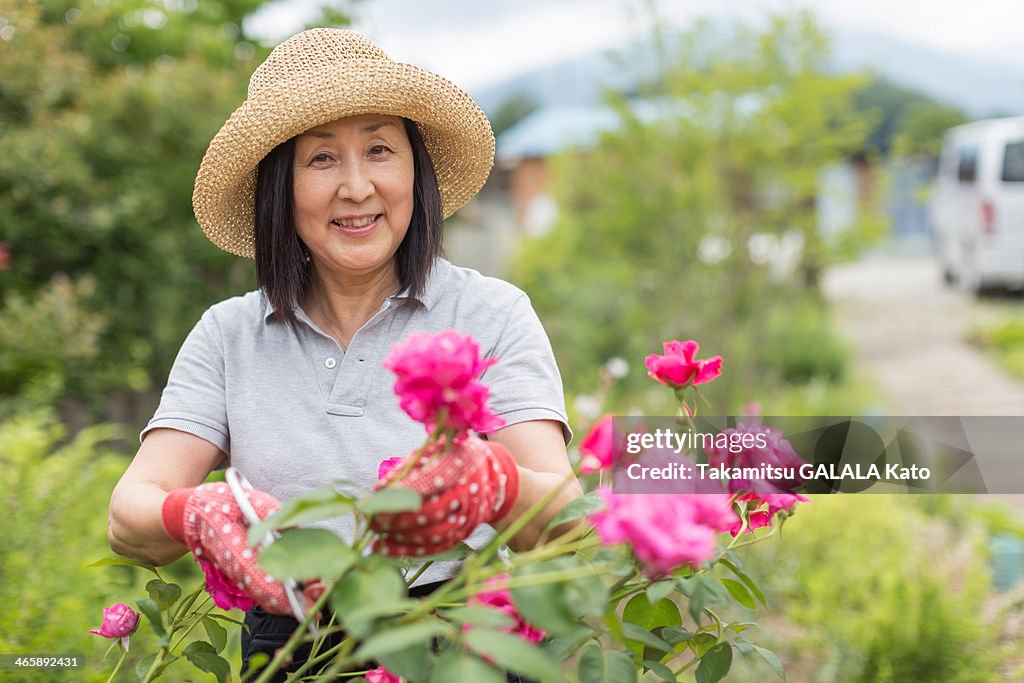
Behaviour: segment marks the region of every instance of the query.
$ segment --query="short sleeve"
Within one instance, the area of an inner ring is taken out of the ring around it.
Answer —
[[[140,443],[150,430],[157,428],[172,428],[198,436],[217,446],[225,453],[229,453],[230,441],[227,421],[224,354],[219,328],[208,310],[186,338],[174,362],[155,414],[140,434]]]
[[[566,444],[570,442],[572,435],[566,414],[563,388],[560,375],[548,337],[526,294],[522,294],[511,306],[508,317],[501,332],[488,356],[496,358],[497,362],[485,372],[482,379],[491,389],[490,407],[509,425],[530,420],[554,420],[561,423]]]

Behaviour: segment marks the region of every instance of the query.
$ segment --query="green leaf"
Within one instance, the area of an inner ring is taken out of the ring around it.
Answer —
[[[726,642],[719,642],[703,655],[696,671],[696,683],[716,683],[726,676],[731,666],[732,660],[732,649],[730,644]]]
[[[334,577],[343,574],[359,557],[336,533],[323,529],[294,529],[285,531],[278,540],[262,551],[259,558],[260,566],[269,574],[279,578],[290,577],[299,580]]]
[[[576,614],[570,603],[565,582],[525,586],[514,586],[511,590],[514,602],[521,615],[529,622],[556,635],[568,635],[576,632],[579,626]],[[512,569],[512,578],[523,578],[550,574],[561,571],[566,567],[565,558],[558,558],[558,561],[550,561],[524,565]]]
[[[650,605],[654,605],[664,598],[665,598],[675,590],[675,585],[674,581],[666,580],[668,581],[661,581],[651,584],[645,592]]]
[[[670,683],[676,683],[677,679],[675,675],[668,667],[661,663],[653,660],[643,660],[643,666],[652,671],[663,680],[667,681]]]
[[[294,526],[320,520],[334,518],[351,512],[354,504],[354,499],[339,493],[332,488],[320,488],[304,494],[285,503],[280,509],[249,529],[248,538],[250,545],[256,545],[263,542],[264,537],[269,531],[290,526]]]
[[[609,597],[607,587],[595,570],[592,574],[576,578],[565,584],[565,599],[570,610],[577,616],[601,616],[606,612]],[[578,557],[566,557],[555,560],[554,566],[562,567],[564,570],[595,569],[585,564]]]
[[[464,639],[470,649],[476,653],[489,656],[501,667],[544,682],[551,681],[559,681],[563,679],[559,666],[545,651],[514,635],[488,629],[477,628],[471,630],[464,635]]]
[[[660,639],[650,633],[655,629],[668,626],[681,626],[682,620],[678,608],[671,600],[664,598],[652,606],[645,594],[637,594],[630,599],[623,611],[623,634],[627,639],[626,645],[634,654],[636,662],[640,662],[644,656],[644,645],[651,645],[665,652],[672,652],[671,646],[666,650],[662,645],[669,645],[663,641],[654,644],[649,638]],[[635,637],[629,634],[634,631],[645,635]]]
[[[462,607],[457,607],[444,610],[440,615],[447,619],[462,624],[468,624],[493,628],[512,627],[516,626],[516,620],[504,612],[496,608],[477,605],[470,605]]]
[[[759,626],[754,622],[734,622],[730,623],[726,623],[724,627],[738,634],[750,628]]]
[[[140,681],[144,679],[155,662],[156,657],[156,653],[152,653],[143,657],[138,663],[135,670]]]
[[[392,602],[374,602],[361,604],[357,607],[347,613],[346,620],[353,622],[368,622],[386,616],[407,612],[418,604],[418,601],[413,599],[403,599]]]
[[[427,641],[448,631],[449,627],[442,622],[431,619],[389,629],[376,634],[366,639],[354,654],[354,659],[358,661],[370,659]]]
[[[230,678],[230,667],[227,661],[218,655],[211,644],[204,641],[196,641],[191,643],[184,649],[183,653],[190,662],[202,671],[214,674],[220,683],[225,683]]]
[[[604,650],[596,644],[590,644],[584,651],[580,659],[578,671],[580,683],[635,683],[637,679],[637,672],[631,657],[623,652]]]
[[[549,522],[545,527],[543,531],[548,531],[566,522],[579,519],[604,509],[605,505],[602,499],[597,495],[596,491],[592,491],[573,500],[563,507]]]
[[[540,646],[551,655],[556,661],[563,661],[575,653],[581,647],[594,637],[595,633],[591,628],[581,624],[578,628],[576,633],[569,635],[552,637]]]
[[[659,600],[653,607],[644,594],[639,594],[630,599],[623,611],[623,621],[634,624],[647,630],[652,630],[666,626],[681,626],[682,620],[677,604],[666,598]]]
[[[442,655],[435,664],[429,683],[506,683],[506,676],[497,669],[474,657],[450,651]]]
[[[136,602],[142,614],[149,620],[154,632],[159,638],[158,643],[162,648],[170,644],[168,635],[164,626],[160,609],[157,606],[151,599],[137,599]]]
[[[138,561],[125,558],[104,558],[85,566],[85,568],[96,568],[110,566],[127,566],[141,568],[151,572],[156,575],[157,571],[154,565],[148,564]]]
[[[651,647],[664,653],[669,653],[674,652],[674,647],[666,641],[647,630],[634,624],[628,623],[623,623],[623,633],[628,640],[637,642]]]
[[[426,680],[430,675],[434,658],[428,642],[424,641],[380,656],[376,659],[387,669],[410,683],[419,683]]]
[[[161,610],[166,610],[176,602],[181,597],[181,586],[171,583],[166,583],[158,579],[152,579],[146,585],[146,589],[151,599],[157,606]]]
[[[754,651],[763,658],[782,679],[786,680],[784,668],[781,662],[773,651],[766,648],[755,645],[752,645]]]
[[[745,656],[750,654],[753,650],[753,643],[742,637],[740,637],[733,640],[733,644],[740,653]]]
[[[234,618],[226,615],[220,614],[209,614],[208,616],[213,619],[224,621],[237,625],[242,626],[244,625],[244,620]]]
[[[704,574],[694,574],[694,575],[682,578],[677,581],[681,591],[689,597],[689,612],[694,621],[699,624],[704,607],[721,601],[725,594],[720,583],[712,578]]]
[[[447,551],[427,556],[415,557],[415,563],[420,564],[428,561],[435,562],[459,560],[464,559],[474,552],[473,548],[464,542]]]
[[[243,673],[247,673],[243,680],[254,680],[257,678],[251,675],[252,674],[258,672],[268,665],[271,659],[270,655],[265,652],[256,652],[249,658],[249,668]]]
[[[726,578],[720,578],[722,583],[733,597],[742,605],[750,609],[756,609],[756,604],[748,589],[740,582]]]
[[[765,597],[760,589],[754,581],[734,562],[727,559],[721,559],[720,563],[728,568],[743,584],[752,595],[765,607],[767,606]]]
[[[418,509],[421,504],[421,498],[419,494],[409,489],[397,487],[395,488],[384,488],[367,498],[363,498],[356,503],[356,507],[365,515],[370,516],[377,514],[409,511]]]
[[[686,642],[690,640],[694,637],[693,633],[683,628],[676,626],[670,626],[663,628],[661,633],[663,638],[674,645],[682,642]]]
[[[697,633],[687,642],[687,646],[700,658],[718,642],[716,637],[710,633],[704,632]]]
[[[359,567],[345,574],[332,591],[330,601],[332,608],[347,631],[360,639],[369,636],[373,628],[375,616],[371,615],[360,616],[359,611],[367,605],[377,605],[383,607],[399,605],[407,599],[406,585],[397,569],[383,562],[377,562],[364,567]]]
[[[203,618],[203,624],[212,645],[217,653],[221,652],[225,646],[227,641],[227,633],[225,628],[208,616]]]

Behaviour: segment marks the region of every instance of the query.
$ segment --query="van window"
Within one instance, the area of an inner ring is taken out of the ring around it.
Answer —
[[[1011,142],[1006,145],[1001,175],[1001,180],[1005,182],[1024,182],[1024,140],[1016,142]]]
[[[978,146],[962,147],[959,151],[958,173],[957,171],[958,181],[962,184],[972,184],[976,181],[978,154]]]

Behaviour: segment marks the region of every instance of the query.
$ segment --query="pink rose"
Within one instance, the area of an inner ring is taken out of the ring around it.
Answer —
[[[651,354],[644,360],[650,377],[663,384],[676,388],[707,383],[720,376],[722,358],[718,356],[702,360],[695,359],[699,346],[697,342],[689,340],[684,342],[674,341],[664,342],[664,355]]]
[[[208,562],[196,558],[205,575],[207,591],[211,596],[216,606],[224,610],[237,609],[245,611],[251,609],[255,604],[251,597],[223,574],[216,566]]]
[[[375,669],[367,672],[364,677],[368,683],[401,683],[401,678],[387,670],[383,666],[379,666]]]
[[[380,463],[378,469],[378,474],[377,476],[378,480],[382,480],[404,460],[404,458],[400,456],[395,456],[393,457],[387,458]]]
[[[487,404],[490,394],[488,387],[477,380],[497,360],[480,358],[478,344],[470,337],[464,336],[453,330],[446,330],[436,335],[424,332],[411,335],[405,342],[394,346],[383,365],[397,375],[394,389],[400,400],[400,406],[411,418],[424,424],[430,433],[443,415],[445,425],[460,433],[470,429],[480,432],[488,432],[503,427],[504,421],[491,412]]]
[[[748,522],[746,533],[751,533],[753,530],[771,525],[775,515],[780,511],[791,512],[798,502],[811,502],[808,498],[798,494],[765,494],[749,493],[738,496],[736,500],[750,501],[749,509]],[[730,528],[730,533],[734,536],[739,535],[743,523],[737,522]]]
[[[520,637],[533,645],[546,638],[547,632],[534,626],[525,620],[519,613],[513,602],[511,591],[507,587],[508,574],[501,574],[485,581],[485,590],[469,598],[467,604],[474,604],[493,608],[505,613],[515,621],[515,625],[504,627],[500,630]],[[467,624],[463,626],[463,632],[470,630],[471,626]]]
[[[116,603],[103,609],[103,620],[100,629],[90,629],[90,633],[113,639],[118,638],[124,638],[134,633],[138,626],[140,614],[134,611],[126,603]]]
[[[795,451],[789,441],[785,439],[779,429],[759,424],[738,423],[735,429],[731,428],[721,431],[732,441],[746,441],[748,445],[737,443],[734,451],[728,446],[713,446],[706,449],[709,464],[715,467],[742,468],[754,468],[768,473],[767,467],[792,470],[795,478],[731,478],[728,483],[728,490],[733,493],[744,491],[762,494],[789,493],[804,482],[798,473],[800,467],[806,463]],[[765,443],[762,448],[756,442]]]
[[[580,446],[581,458],[580,474],[587,474],[611,467],[615,458],[614,447],[613,416],[605,415],[593,425],[588,433],[583,439]]]
[[[606,505],[606,509],[591,516],[597,532],[605,544],[629,543],[648,576],[659,576],[685,564],[695,568],[714,556],[717,532],[730,530],[738,520],[726,494],[616,494],[603,487],[599,492]]]

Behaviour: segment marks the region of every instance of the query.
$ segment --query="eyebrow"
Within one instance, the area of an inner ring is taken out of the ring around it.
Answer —
[[[383,127],[388,126],[397,127],[397,124],[390,121],[381,121],[379,122],[370,124],[361,128],[360,132],[364,134],[372,133]],[[300,136],[308,136],[320,138],[332,138],[336,137],[335,132],[328,130],[312,130],[301,133]]]

